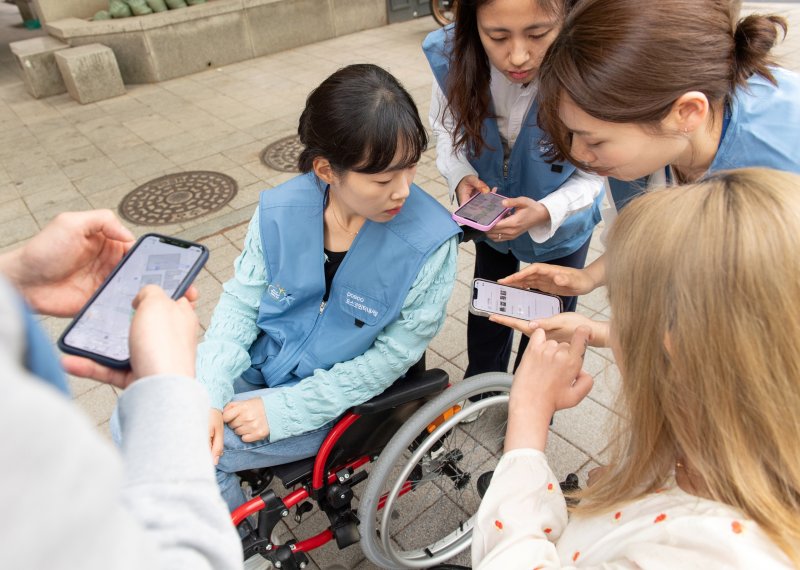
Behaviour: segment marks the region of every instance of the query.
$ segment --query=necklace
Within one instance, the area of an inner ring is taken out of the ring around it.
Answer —
[[[340,221],[338,216],[336,212],[336,209],[333,203],[332,194],[329,199],[329,204],[332,210],[333,215],[335,220],[339,227],[349,235],[353,237],[357,236],[360,230],[355,232],[352,232],[346,228],[342,222]]]

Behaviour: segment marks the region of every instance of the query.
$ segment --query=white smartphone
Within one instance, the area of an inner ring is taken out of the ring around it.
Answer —
[[[540,292],[508,286],[484,279],[474,279],[473,284],[473,294],[469,309],[471,313],[481,316],[487,316],[495,314],[517,318],[529,321],[554,316],[562,311],[562,302],[558,296]]]

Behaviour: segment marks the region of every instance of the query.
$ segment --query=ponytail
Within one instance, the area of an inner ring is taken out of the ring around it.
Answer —
[[[773,15],[768,16],[753,14],[738,21],[734,31],[734,48],[733,65],[732,90],[739,86],[744,86],[749,78],[755,74],[761,75],[774,84],[777,84],[775,79],[769,68],[775,63],[769,56],[771,50],[778,41],[778,28],[782,29],[784,38],[787,31],[787,24],[784,18]]]

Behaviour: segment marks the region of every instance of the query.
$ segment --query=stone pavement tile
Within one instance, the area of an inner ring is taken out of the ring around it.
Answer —
[[[545,452],[550,466],[553,472],[559,481],[563,481],[569,473],[577,473],[590,460],[589,456],[551,430],[548,436]]]
[[[448,359],[457,355],[462,351],[465,344],[466,334],[466,325],[453,319],[448,319],[440,331],[430,344],[429,346],[438,353]]]
[[[592,390],[589,395],[590,398],[612,411],[619,411],[619,406],[618,401],[621,388],[621,378],[618,367],[614,363],[609,363],[598,372],[594,374],[594,384]],[[605,360],[600,357],[599,360]]]
[[[266,145],[262,142],[251,137],[251,141],[238,146],[229,148],[223,151],[222,154],[237,164],[241,165],[260,160],[260,155]]]
[[[92,208],[91,204],[82,196],[76,196],[68,199],[58,201],[50,205],[37,208],[31,208],[36,221],[41,228],[48,224],[51,220],[59,214],[66,211],[84,211]]]
[[[104,152],[105,155],[108,156],[117,167],[123,167],[134,163],[152,160],[162,160],[166,157],[157,149],[153,145],[149,145],[145,143],[141,143],[134,146],[122,149],[118,149],[110,152]]]
[[[579,297],[579,302],[583,305],[597,312],[605,311],[608,307],[608,303],[606,287],[603,286],[596,289],[590,293]]]
[[[107,385],[100,385],[74,399],[78,405],[89,417],[95,425],[99,425],[107,421],[117,402],[117,396],[111,386]]]
[[[165,117],[151,112],[149,115],[138,117],[129,121],[121,122],[123,126],[135,134],[145,142],[150,143],[166,138],[180,131],[179,127],[171,122]]]
[[[213,251],[206,265],[206,269],[217,278],[218,274],[223,273],[229,268],[233,267],[234,260],[239,256],[240,248],[228,243]],[[222,282],[225,280],[218,279]]]
[[[163,155],[169,157],[175,154],[189,150],[199,144],[197,137],[179,128],[175,132],[166,137],[160,139],[149,144],[141,145],[152,152],[157,151]]]
[[[196,144],[187,148],[172,152],[164,152],[165,156],[175,163],[185,169],[191,169],[185,166],[188,163],[198,162],[215,155],[219,152],[204,142],[206,138],[200,138]],[[196,134],[188,133],[197,140]]]
[[[233,244],[240,248],[244,247],[243,246],[245,237],[247,232],[248,226],[249,221],[237,225],[228,230],[223,233],[231,242]]]
[[[462,341],[462,346],[465,350],[449,360],[453,364],[458,368],[465,371],[467,367],[469,362],[468,355],[466,348],[466,337]]]
[[[78,180],[74,180],[74,184],[80,192],[82,194],[87,197],[93,194],[114,188],[127,183],[133,188],[132,179],[118,168],[111,168]]]
[[[290,118],[282,117],[281,118],[269,120],[260,119],[244,129],[244,131],[252,136],[257,140],[264,142],[264,146],[270,142],[275,141],[287,136],[292,135],[297,133],[298,124],[294,117]]]
[[[229,204],[233,209],[250,208],[254,210],[259,200],[260,193],[265,187],[265,182],[260,181],[244,186],[240,185],[237,195],[233,198]]]
[[[6,202],[0,210],[0,223],[2,223],[19,218],[26,215],[30,215],[30,212],[25,202],[21,199],[17,198]]]
[[[28,214],[2,223],[3,229],[0,233],[0,247],[9,246],[25,240],[36,234],[40,229],[32,215]]]
[[[135,185],[129,181],[113,188],[92,194],[86,197],[92,208],[108,208],[116,211],[123,198],[134,189]],[[131,223],[123,221],[127,226]]]
[[[614,414],[606,408],[589,398],[585,398],[577,407],[557,412],[554,417],[552,431],[594,459],[598,458],[609,442],[610,427],[610,421],[614,419]]]
[[[106,421],[98,425],[97,429],[101,436],[105,437],[107,441],[114,443],[113,442],[110,427],[110,422]]]
[[[589,472],[594,469],[601,466],[600,464],[593,460],[588,460],[576,473],[579,478],[581,488],[585,489],[587,485]]]
[[[285,177],[287,181],[297,175],[295,173],[287,173],[275,170],[267,166],[259,159],[243,164],[243,167],[256,177],[258,179],[256,180],[267,181],[280,177]]]
[[[67,164],[62,167],[62,171],[70,180],[79,180],[87,177],[99,172],[104,172],[116,168],[116,166],[112,160],[106,156],[95,145],[90,145],[85,147],[67,151]],[[61,159],[63,162],[63,153]]]
[[[179,167],[168,159],[159,154],[152,154],[148,159],[133,162],[119,167],[119,170],[130,179],[135,181],[145,179],[149,180],[158,177],[164,172],[172,169],[176,169]]]
[[[464,284],[456,281],[453,288],[453,292],[447,304],[447,315],[455,315],[464,316],[468,311],[469,304],[472,296],[472,292],[471,288]]]
[[[77,398],[86,393],[100,386],[97,381],[76,377],[70,375],[68,378],[68,383],[71,395],[73,399]]]
[[[73,177],[67,169],[71,167],[76,167],[86,163],[93,159],[102,158],[106,156],[97,146],[92,145],[75,148],[66,148],[53,153],[51,156],[53,160],[62,170],[69,177]]]

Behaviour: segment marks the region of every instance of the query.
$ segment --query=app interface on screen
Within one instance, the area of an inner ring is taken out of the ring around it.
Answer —
[[[480,281],[475,281],[476,292],[473,302],[473,306],[480,310],[501,314],[521,319],[530,320],[552,316],[559,312],[559,306],[558,299],[533,292]]]
[[[160,285],[168,295],[172,296],[202,253],[201,248],[194,246],[184,248],[160,241],[158,237],[149,236],[145,239],[75,324],[63,341],[68,345],[117,360],[129,359],[128,335],[133,311],[131,303],[141,288],[149,284]]]
[[[457,214],[462,217],[485,225],[491,222],[501,214],[504,210],[502,203],[503,198],[496,195],[497,194],[481,194],[471,200],[458,210]]]

